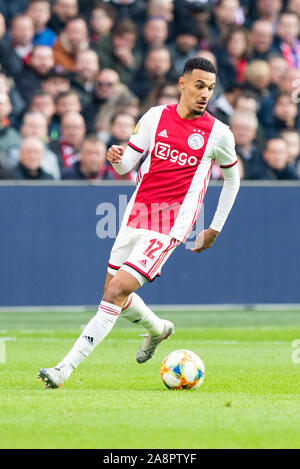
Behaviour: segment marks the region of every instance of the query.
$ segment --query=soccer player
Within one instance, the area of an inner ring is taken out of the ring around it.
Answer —
[[[185,242],[197,219],[214,162],[218,163],[224,177],[224,182],[215,214],[210,227],[198,235],[193,252],[198,253],[212,246],[221,230],[232,207],[239,188],[239,173],[233,135],[229,128],[206,111],[206,107],[213,92],[216,80],[216,69],[211,62],[203,58],[192,58],[186,62],[183,73],[179,80],[181,95],[179,104],[156,106],[147,111],[137,125],[125,150],[120,146],[113,146],[108,150],[107,158],[119,174],[124,174],[132,170],[147,151],[147,156],[138,174],[137,187],[127,207],[119,233],[112,248],[104,290],[104,295],[96,314],[87,325],[69,353],[55,368],[40,369],[38,376],[45,382],[45,387],[56,388],[61,386],[75,368],[86,358],[111,330],[120,315],[134,323],[140,323],[147,332],[136,356],[137,363],[144,363],[152,357],[160,342],[174,333],[174,326],[170,321],[161,319],[149,309],[135,291],[147,281],[151,281],[159,275],[164,264],[179,244]]]

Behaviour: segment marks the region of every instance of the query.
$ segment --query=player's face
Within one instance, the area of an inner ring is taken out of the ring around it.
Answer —
[[[191,114],[197,115],[201,115],[203,114],[210,99],[213,93],[214,88],[216,81],[216,77],[214,73],[207,72],[202,70],[195,69],[191,72],[185,73],[179,80],[179,85],[182,92],[181,99],[184,105]]]

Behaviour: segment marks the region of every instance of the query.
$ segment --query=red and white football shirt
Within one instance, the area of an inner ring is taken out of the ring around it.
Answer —
[[[206,111],[203,116],[193,119],[182,119],[177,112],[177,105],[164,105],[151,108],[141,119],[128,144],[133,149],[142,155],[148,151],[148,155],[139,172],[137,180],[137,187],[129,203],[122,223],[135,228],[142,228],[166,234],[180,241],[185,242],[197,219],[208,183],[212,166],[216,160],[221,167],[231,167],[237,163],[234,138],[228,126],[212,116]]]

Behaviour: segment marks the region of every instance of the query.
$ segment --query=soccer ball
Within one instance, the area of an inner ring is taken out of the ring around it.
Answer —
[[[204,364],[198,355],[188,350],[176,350],[167,355],[162,362],[160,370],[162,381],[168,389],[194,389],[200,386],[204,380],[205,370]]]

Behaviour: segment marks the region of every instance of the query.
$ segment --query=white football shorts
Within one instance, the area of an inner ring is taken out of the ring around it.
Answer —
[[[111,253],[108,265],[108,271],[111,275],[115,275],[119,269],[127,271],[137,279],[141,286],[147,280],[152,281],[155,277],[160,275],[161,269],[171,254],[180,243],[180,241],[168,235],[157,232],[144,229],[138,229],[122,225],[114,243]]]

